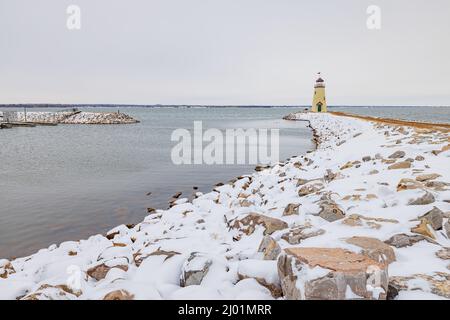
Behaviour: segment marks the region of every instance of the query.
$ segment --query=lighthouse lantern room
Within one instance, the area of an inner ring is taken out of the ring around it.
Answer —
[[[325,83],[321,76],[321,75],[320,71],[318,74],[318,78],[316,81],[314,88],[314,94],[312,106],[312,111],[315,112],[327,112],[327,107],[325,95]]]

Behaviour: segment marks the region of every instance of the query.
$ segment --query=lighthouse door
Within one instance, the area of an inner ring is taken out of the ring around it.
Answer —
[[[317,111],[320,112],[322,111],[322,104],[320,101],[317,105]]]

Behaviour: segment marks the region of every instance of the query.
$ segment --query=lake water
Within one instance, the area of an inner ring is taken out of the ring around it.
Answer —
[[[0,257],[14,257],[26,255],[44,247],[67,240],[76,240],[107,231],[116,225],[140,222],[147,213],[147,207],[167,208],[169,198],[176,192],[183,192],[183,196],[192,196],[194,185],[201,191],[210,191],[217,182],[225,182],[237,176],[253,172],[255,165],[173,165],[170,157],[172,147],[177,143],[170,140],[173,129],[182,128],[192,129],[194,121],[202,120],[205,128],[280,128],[280,160],[313,148],[310,131],[303,122],[293,122],[282,120],[283,116],[298,109],[291,108],[157,108],[121,107],[120,111],[139,119],[141,123],[130,125],[60,125],[53,127],[17,128],[0,131]],[[117,111],[117,108],[102,108],[98,111]],[[42,111],[51,111],[54,109],[32,109]],[[92,108],[81,108],[88,111]]]

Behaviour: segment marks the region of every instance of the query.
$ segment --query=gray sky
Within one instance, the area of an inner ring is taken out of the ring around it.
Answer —
[[[176,104],[310,104],[316,72],[321,70],[327,83],[327,100],[330,105],[450,105],[450,0],[328,0],[314,1],[292,0],[147,0],[0,0],[0,103],[87,103]],[[71,3],[81,7],[81,30],[69,31],[66,27],[66,9]],[[382,30],[368,30],[366,9],[373,3],[381,8]]]

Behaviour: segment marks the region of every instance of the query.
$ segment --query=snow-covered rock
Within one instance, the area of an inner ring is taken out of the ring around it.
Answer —
[[[385,299],[388,287],[388,279],[387,266],[362,255],[338,248],[289,248],[278,258],[278,270],[284,294],[287,299],[302,300],[314,300],[318,299],[325,300],[362,299]]]

